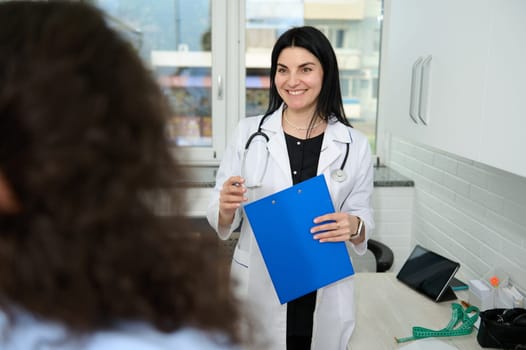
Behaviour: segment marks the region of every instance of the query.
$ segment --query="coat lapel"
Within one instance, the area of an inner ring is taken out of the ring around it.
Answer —
[[[287,148],[281,123],[282,109],[283,105],[270,116],[269,116],[267,121],[263,124],[262,128],[269,137],[268,148],[270,156],[274,162],[278,165],[279,169],[283,172],[284,178],[289,179],[290,184],[292,181],[292,176],[290,172],[290,165]]]
[[[332,119],[326,128],[321,150],[318,166],[318,174],[322,174],[331,166],[339,159],[343,159],[346,150],[345,143],[350,143],[352,141],[348,127]],[[277,165],[283,174],[284,178],[289,179],[289,182],[292,183],[292,176],[290,172],[290,165],[287,148],[281,123],[282,110],[282,106],[272,114],[268,118],[262,125],[262,129],[269,137],[268,148],[270,156]],[[336,165],[339,169],[340,164]]]
[[[343,159],[346,150],[345,143],[350,143],[351,139],[350,132],[346,126],[336,121],[330,121],[326,129],[319,160],[318,167],[318,174],[322,174],[338,159]],[[341,164],[337,164],[337,166],[333,166],[333,168],[339,168]]]

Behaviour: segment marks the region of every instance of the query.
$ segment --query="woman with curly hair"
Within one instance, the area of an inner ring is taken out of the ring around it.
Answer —
[[[47,349],[238,349],[244,340],[240,330],[241,315],[230,292],[227,261],[215,238],[197,236],[180,216],[176,226],[155,214],[151,201],[159,191],[170,196],[177,215],[182,215],[184,200],[176,197],[182,170],[174,163],[165,131],[168,108],[156,83],[131,46],[106,24],[102,13],[89,5],[71,2],[53,2],[14,1],[0,3],[0,346],[4,350]]]

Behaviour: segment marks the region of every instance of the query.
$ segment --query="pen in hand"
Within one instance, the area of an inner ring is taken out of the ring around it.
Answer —
[[[245,181],[243,180],[245,179],[239,176],[235,176],[228,179],[231,181],[231,185],[237,187],[242,187]]]

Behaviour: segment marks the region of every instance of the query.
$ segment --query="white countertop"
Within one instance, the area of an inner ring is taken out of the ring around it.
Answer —
[[[444,328],[448,323],[452,315],[451,301],[447,302],[437,303],[414,291],[397,280],[395,273],[357,273],[355,277],[357,320],[355,329],[348,348],[354,350],[359,349],[382,350],[399,349],[406,346],[406,349],[440,349],[441,344],[444,350],[454,348],[463,350],[482,349],[476,340],[477,328],[470,335],[445,338],[432,338],[397,344],[394,337],[401,338],[411,336],[413,326],[419,326],[436,330]],[[467,300],[467,292],[455,292],[460,299]]]

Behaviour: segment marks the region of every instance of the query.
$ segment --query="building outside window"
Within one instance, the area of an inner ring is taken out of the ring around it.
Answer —
[[[130,40],[153,73],[171,103],[173,114],[167,127],[167,134],[173,144],[182,147],[186,152],[183,162],[208,165],[218,164],[227,141],[239,119],[263,113],[268,103],[270,52],[277,37],[292,26],[309,25],[317,27],[325,33],[335,48],[341,73],[340,77],[345,111],[352,125],[367,135],[374,152],[375,142],[380,30],[381,0],[160,0],[89,0],[107,13],[110,22]]]

